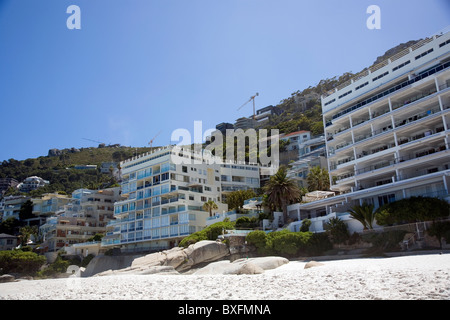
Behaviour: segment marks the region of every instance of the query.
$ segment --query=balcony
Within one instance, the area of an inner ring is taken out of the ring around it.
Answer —
[[[333,121],[355,110],[379,100],[384,97],[409,86],[414,83],[424,79],[436,73],[446,69],[450,66],[450,61],[449,61],[441,65],[438,65],[418,75],[413,79],[405,81],[379,93],[374,95],[367,99],[341,111],[332,116],[332,118],[326,121],[326,127],[333,125]],[[403,103],[403,105],[408,104],[423,98],[428,95],[436,93],[431,91],[423,95],[419,95],[406,100]],[[398,108],[402,106],[402,104],[401,103],[394,105]]]

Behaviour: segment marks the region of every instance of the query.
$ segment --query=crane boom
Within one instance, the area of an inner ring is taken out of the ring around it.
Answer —
[[[151,149],[153,142],[155,139],[162,131],[160,131],[149,141],[148,145],[149,143]]]
[[[249,100],[245,102],[242,106],[241,106],[236,110],[238,111],[247,104],[251,101],[253,100],[253,120],[255,120],[255,97],[260,95],[259,94],[258,91],[255,95],[251,96]]]
[[[82,138],[82,139],[94,142],[99,143],[104,143],[102,142],[90,139],[84,138]]]

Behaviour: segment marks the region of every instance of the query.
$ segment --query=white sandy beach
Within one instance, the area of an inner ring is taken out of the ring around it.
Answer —
[[[294,261],[272,270],[266,270],[263,274],[249,275],[131,275],[39,280],[25,280],[0,284],[0,299],[77,299],[81,300],[126,299],[136,300],[151,299],[176,300],[180,299],[195,300],[252,300],[337,299],[363,299],[367,300],[382,299],[396,300],[415,299],[450,300],[450,253],[440,254],[415,255],[387,258],[372,258],[320,261],[323,266],[304,269],[306,262]]]

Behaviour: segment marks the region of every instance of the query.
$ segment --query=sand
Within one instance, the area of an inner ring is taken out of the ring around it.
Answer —
[[[377,299],[400,300],[412,299],[443,300],[450,300],[450,253],[438,254],[415,255],[386,258],[372,258],[320,261],[324,265],[307,269],[303,269],[307,261],[292,261],[273,270],[266,270],[263,274],[251,275],[131,275],[41,280],[25,280],[0,284],[0,299],[46,299],[111,300],[122,299],[130,300],[155,299],[170,300],[266,300],[322,299],[331,300],[356,299],[373,300]]]

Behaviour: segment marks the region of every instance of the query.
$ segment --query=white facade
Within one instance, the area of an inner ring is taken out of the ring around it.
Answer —
[[[18,184],[17,187],[21,192],[28,192],[45,186],[49,184],[50,182],[39,177],[35,176],[30,176],[32,177],[27,177],[24,181]]]
[[[374,204],[376,208],[386,203],[417,195],[437,197],[449,200],[450,173],[450,32],[428,38],[399,53],[387,60],[366,70],[326,95],[322,97],[322,104],[331,187],[332,191],[336,191],[339,195],[333,197],[298,205],[300,219],[306,217],[317,218],[333,214],[341,216],[348,214],[349,207],[366,202]]]

